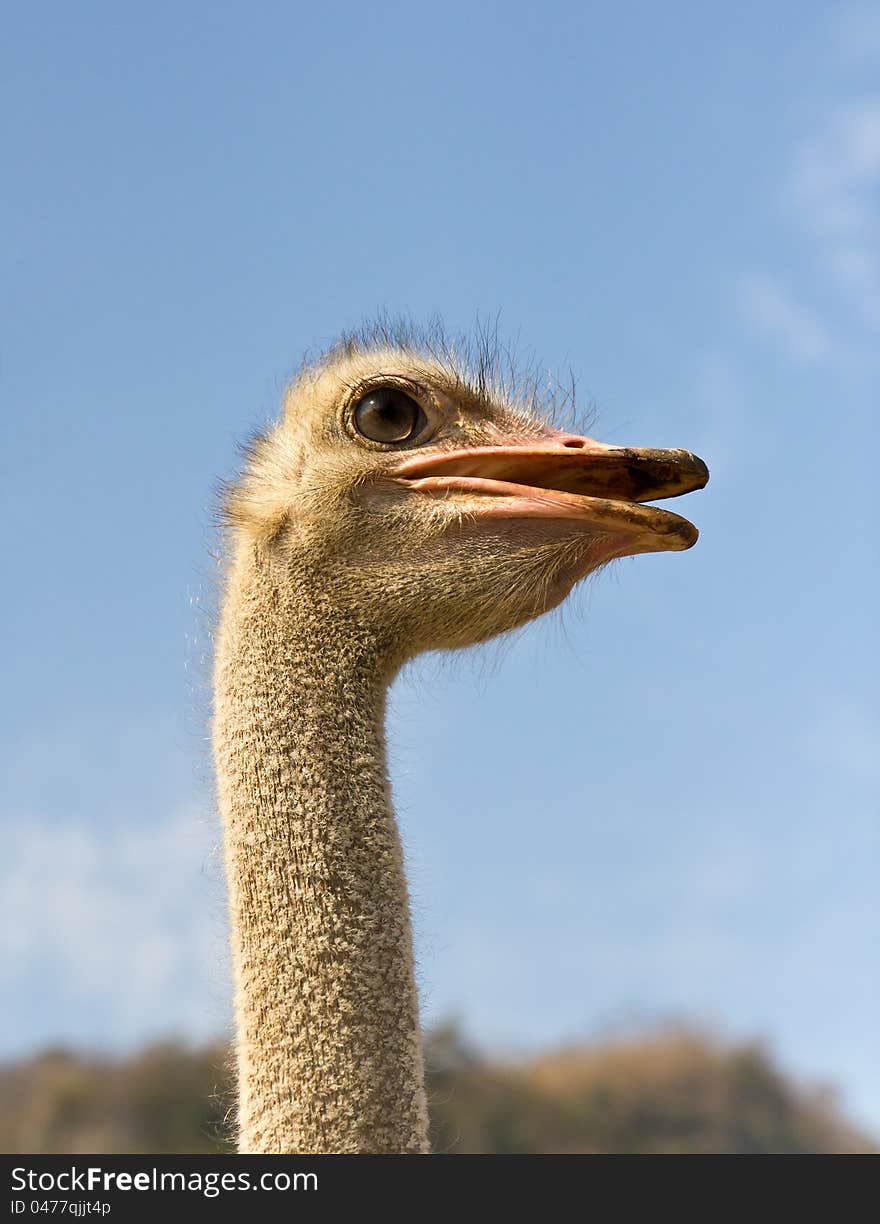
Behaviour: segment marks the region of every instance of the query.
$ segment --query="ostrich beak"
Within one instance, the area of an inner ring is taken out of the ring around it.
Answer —
[[[504,446],[487,446],[413,455],[394,467],[392,477],[415,491],[434,497],[467,499],[467,512],[478,517],[574,519],[609,539],[608,555],[687,549],[697,541],[698,531],[689,521],[673,513],[642,503],[677,496],[705,487],[710,475],[704,462],[688,451],[613,447],[587,437],[551,431],[542,438]]]

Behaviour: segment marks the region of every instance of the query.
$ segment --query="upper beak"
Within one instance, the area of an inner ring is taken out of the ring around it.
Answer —
[[[490,446],[416,455],[395,467],[395,475],[409,479],[425,476],[462,476],[548,489],[588,496],[638,503],[678,496],[704,487],[710,478],[706,463],[689,451],[609,446],[590,438],[566,434],[543,441],[531,441],[522,445]]]
[[[608,556],[651,551],[680,550],[691,547],[698,537],[697,529],[683,517],[642,502],[678,496],[705,486],[710,475],[704,462],[688,451],[613,447],[587,437],[548,431],[544,437],[510,445],[485,446],[413,454],[394,467],[392,476],[417,491],[437,497],[466,497],[468,512],[482,518],[542,518],[574,520],[605,539]]]

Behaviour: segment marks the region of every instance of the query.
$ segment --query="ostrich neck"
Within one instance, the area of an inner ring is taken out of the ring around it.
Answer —
[[[239,1084],[239,1147],[248,1152],[417,1152],[427,1150],[427,1122],[406,887],[387,778],[383,726],[387,675],[370,636],[323,602],[318,579],[274,581],[269,563],[244,545],[230,573],[216,649],[214,742],[230,904]]]

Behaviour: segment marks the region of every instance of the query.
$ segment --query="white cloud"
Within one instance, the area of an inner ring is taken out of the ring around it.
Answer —
[[[840,8],[835,17],[835,36],[838,49],[843,59],[847,61],[861,61],[880,58],[880,8],[873,2],[847,5]]]
[[[49,1040],[122,1044],[172,1030],[199,1039],[215,1033],[225,1024],[226,978],[222,883],[209,822],[192,810],[182,810],[148,825],[88,826],[29,817],[4,820],[4,853],[0,871],[0,981],[9,997],[15,996],[17,1012],[27,1017],[34,1045]]]
[[[820,132],[804,142],[796,152],[791,185],[792,197],[807,227],[819,234],[867,237],[877,227],[877,208],[872,193],[880,181],[880,99],[871,99],[842,107],[832,114]]]
[[[828,266],[837,285],[857,306],[865,322],[872,327],[880,328],[880,259],[876,251],[866,246],[854,245],[836,245],[828,257]]]
[[[872,98],[836,109],[819,132],[803,143],[796,153],[788,192],[804,227],[819,244],[819,258],[837,289],[844,294],[860,323],[871,328],[880,327],[880,268],[876,253],[880,237],[878,198],[880,191],[880,99]]]
[[[742,286],[742,303],[747,316],[756,330],[780,343],[794,361],[805,364],[822,361],[829,355],[832,345],[830,336],[820,319],[811,311],[797,302],[776,282],[765,276],[752,276]]]

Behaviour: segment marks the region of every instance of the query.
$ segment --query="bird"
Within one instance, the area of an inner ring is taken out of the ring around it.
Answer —
[[[430,1150],[408,893],[386,762],[385,713],[387,688],[403,666],[419,654],[472,646],[513,630],[559,605],[579,582],[612,560],[634,554],[689,549],[699,533],[687,519],[647,503],[703,488],[709,478],[705,463],[688,451],[616,447],[557,427],[537,377],[511,375],[507,350],[485,331],[473,343],[450,339],[437,324],[426,329],[382,320],[345,334],[322,354],[303,363],[286,391],[279,419],[251,439],[240,474],[223,489],[223,582],[214,651],[213,748],[227,883],[234,1004],[237,1149],[247,1153],[424,1153]]]

